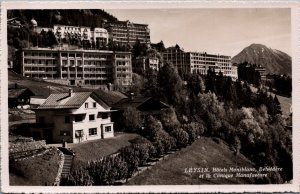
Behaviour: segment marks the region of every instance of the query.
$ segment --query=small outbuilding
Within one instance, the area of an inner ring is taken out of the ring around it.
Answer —
[[[30,100],[31,96],[34,96],[34,94],[30,89],[23,87],[18,87],[16,84],[14,88],[9,88],[8,93],[8,104],[9,108],[14,108],[19,106],[30,105]]]

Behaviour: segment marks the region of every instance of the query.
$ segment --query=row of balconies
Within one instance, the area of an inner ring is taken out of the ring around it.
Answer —
[[[38,74],[57,74],[57,71],[41,71],[29,70],[25,70],[24,73],[27,74],[25,73]]]
[[[53,59],[51,60],[58,58],[54,56],[34,56],[30,55],[32,56],[29,55],[25,56],[24,54],[24,59],[39,59],[50,60]]]
[[[46,64],[48,65],[44,64],[34,64],[30,63],[32,64],[24,64],[24,67],[57,67],[57,65],[55,64]]]
[[[94,74],[92,75],[97,74],[102,75],[109,74],[112,72],[104,71],[77,71],[77,74]],[[65,73],[76,74],[76,71],[61,71],[61,73]]]

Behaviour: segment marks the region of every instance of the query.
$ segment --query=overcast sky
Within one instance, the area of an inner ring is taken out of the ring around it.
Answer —
[[[105,10],[121,20],[129,20],[132,22],[149,24],[151,38],[151,42],[155,43],[163,40],[166,47],[175,45],[176,43],[183,47],[185,51],[197,51],[201,52],[205,51],[214,54],[224,54],[232,56],[236,55],[244,48],[253,43],[263,44],[269,47],[283,51],[291,56],[291,14],[290,9],[278,9],[270,8],[250,9],[163,9],[141,10]]]

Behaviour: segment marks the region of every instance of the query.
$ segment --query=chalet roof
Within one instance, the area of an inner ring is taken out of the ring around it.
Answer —
[[[8,98],[17,98],[27,89],[11,89],[9,90],[8,91]]]
[[[135,97],[132,99],[128,98],[120,100],[120,101],[113,105],[113,108],[119,110],[124,110],[129,107],[135,108],[138,109],[144,109],[143,105],[149,106],[148,102],[149,104],[150,102],[150,106],[154,103],[159,104],[159,107],[162,108],[169,108],[169,105],[161,101],[155,99],[151,97]],[[153,108],[157,108],[157,106],[153,106]]]
[[[28,92],[28,94],[29,96],[34,95],[28,88],[12,88],[14,89],[9,89],[8,92],[8,98],[17,98],[19,97],[26,92]]]
[[[116,103],[123,99],[128,98],[127,96],[122,93],[118,91],[114,91],[104,90],[99,89],[97,90],[93,90],[104,102],[110,106],[111,106]]]
[[[72,92],[71,97],[69,93],[61,93],[51,94],[42,105],[41,105],[36,109],[73,109],[80,108],[83,103],[90,97],[92,98],[107,110],[109,107],[99,96],[92,92]]]

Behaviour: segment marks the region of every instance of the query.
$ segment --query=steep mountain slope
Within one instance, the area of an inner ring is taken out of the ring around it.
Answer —
[[[260,44],[251,44],[251,45],[245,48],[238,54],[232,58],[232,63],[236,63],[239,64],[244,62],[248,62],[248,63],[260,65],[266,68],[266,73],[281,74],[286,74],[290,76],[291,76],[291,64],[292,66],[291,58],[290,56],[283,52],[275,49],[269,48],[267,46]]]

